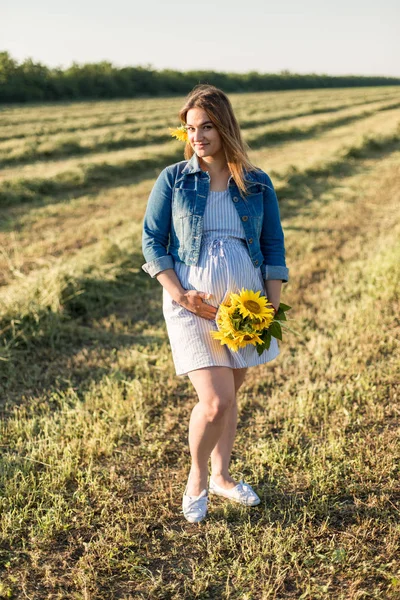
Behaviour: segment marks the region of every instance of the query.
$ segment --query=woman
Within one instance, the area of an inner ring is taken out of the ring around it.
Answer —
[[[259,356],[254,346],[250,345],[233,352],[212,337],[210,332],[217,329],[215,318],[218,306],[231,291],[238,292],[242,287],[265,293],[276,310],[279,306],[282,282],[288,282],[283,235],[277,199],[270,179],[267,174],[250,163],[230,101],[222,91],[210,85],[198,85],[188,96],[179,116],[187,134],[185,160],[165,168],[158,177],[149,198],[143,225],[143,253],[147,262],[141,268],[151,276],[156,277],[163,287],[163,309],[177,375],[188,375],[198,395],[198,403],[194,406],[189,423],[189,444],[192,463],[182,503],[183,514],[189,522],[199,522],[207,515],[207,493],[208,461],[211,456],[210,492],[250,506],[258,504],[260,499],[249,484],[234,480],[229,473],[229,464],[236,430],[237,416],[236,395],[244,380],[248,368],[274,359],[279,353],[276,339],[272,338],[271,347]]]

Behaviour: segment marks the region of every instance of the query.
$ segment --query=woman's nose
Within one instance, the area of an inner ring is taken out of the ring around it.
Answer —
[[[196,130],[194,134],[194,141],[197,142],[202,140],[203,138],[203,132],[200,130]]]

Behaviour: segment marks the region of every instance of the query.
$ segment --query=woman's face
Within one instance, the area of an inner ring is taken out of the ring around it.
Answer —
[[[205,110],[200,108],[193,108],[188,110],[186,117],[186,125],[189,141],[194,151],[200,158],[213,157],[220,155],[224,158],[222,143],[222,139],[218,131],[215,126],[211,121]]]

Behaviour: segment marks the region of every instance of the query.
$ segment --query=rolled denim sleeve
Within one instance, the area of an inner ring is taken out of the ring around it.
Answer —
[[[265,186],[263,194],[264,198],[264,215],[261,235],[260,240],[260,248],[265,262],[261,266],[261,270],[264,280],[278,279],[288,283],[289,277],[289,271],[286,265],[285,256],[284,235],[281,223],[278,201],[271,179],[267,174],[263,172],[263,182]]]
[[[174,175],[168,167],[161,172],[156,181],[150,194],[147,205],[143,223],[142,238],[142,250],[146,263],[142,265],[142,269],[153,278],[160,272],[169,268],[174,268],[174,259],[168,251],[170,230],[171,226],[171,211]]]

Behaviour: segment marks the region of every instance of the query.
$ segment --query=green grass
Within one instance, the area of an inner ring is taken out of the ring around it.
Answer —
[[[181,513],[181,499],[190,463],[187,436],[188,419],[197,398],[187,378],[176,378],[162,314],[160,285],[141,270],[140,225],[153,179],[149,172],[104,169],[98,178],[70,182],[66,191],[55,176],[41,179],[56,187],[49,191],[36,188],[32,199],[2,197],[4,219],[0,239],[5,274],[0,289],[0,385],[2,399],[0,493],[0,598],[170,599],[221,598],[242,600],[287,599],[396,600],[400,597],[399,445],[400,299],[400,155],[397,122],[387,110],[389,122],[358,119],[353,136],[339,126],[329,132],[315,131],[315,140],[281,142],[282,166],[274,176],[284,224],[290,282],[284,286],[282,300],[293,306],[291,317],[302,337],[286,336],[276,361],[251,369],[239,396],[239,421],[232,461],[232,475],[250,481],[263,500],[252,510],[212,496],[207,520],[196,526],[186,522]],[[120,114],[118,102],[92,104],[93,115]],[[271,101],[290,111],[297,94],[271,94]],[[318,160],[294,152],[299,142],[318,149]],[[251,153],[268,173],[269,147]],[[374,97],[376,90],[351,90],[354,103]],[[252,93],[248,98],[249,113],[269,97]],[[38,110],[29,107],[10,110],[24,121]],[[330,101],[341,103],[349,90],[329,90]],[[80,110],[78,106],[60,107],[59,122]],[[171,159],[167,151],[151,169],[159,169]],[[111,152],[108,166],[119,164]],[[162,99],[148,109],[160,110]],[[335,132],[341,143],[332,147]],[[327,93],[314,92],[326,102]]]
[[[173,144],[172,149],[168,149],[164,154],[159,155],[145,156],[137,160],[130,160],[114,164],[100,163],[83,165],[79,168],[74,170],[61,172],[51,178],[39,178],[7,180],[0,185],[0,202],[4,206],[26,202],[36,202],[49,196],[53,202],[56,196],[79,192],[81,193],[90,190],[97,189],[101,186],[118,183],[123,179],[131,179],[140,175],[148,175],[150,169],[163,168],[166,159],[172,162],[177,162],[181,157],[181,148],[177,149],[177,145]]]
[[[18,144],[15,149],[15,144],[0,145],[0,166],[28,163],[41,160],[53,160],[71,156],[87,155],[101,152],[140,147],[153,144],[160,144],[170,142],[171,138],[165,118],[159,122],[152,119],[139,126],[133,127],[104,128],[91,137],[87,133],[88,126],[80,130],[84,134],[67,137],[56,135],[50,136],[36,136],[26,141],[25,145]],[[328,114],[333,111],[337,112],[341,109],[329,107],[300,111],[289,120],[299,123],[283,127],[279,125],[271,128],[271,123],[282,122],[282,115],[266,118],[265,113],[257,119],[241,120],[241,126],[244,131],[244,137],[253,149],[291,140],[314,136],[319,133],[358,120],[385,110],[392,110],[400,107],[400,102],[374,103],[372,108],[354,111],[354,106],[342,109],[342,115],[335,118],[314,119],[311,125],[301,125],[301,119],[319,114]]]

